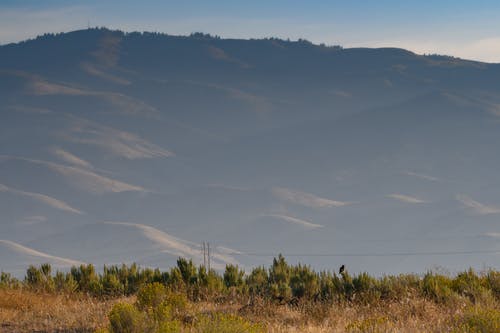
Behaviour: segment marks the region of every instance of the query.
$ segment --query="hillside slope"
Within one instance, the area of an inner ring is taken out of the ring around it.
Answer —
[[[346,49],[273,39],[259,40],[228,40],[197,34],[187,37],[93,29],[46,36],[0,47],[0,238],[59,257],[98,264],[136,261],[144,265],[164,267],[179,255],[193,257],[199,264],[203,258],[199,244],[209,240],[220,263],[233,262],[245,266],[266,264],[281,251],[293,261],[305,261],[321,269],[335,269],[344,263],[353,271],[370,271],[376,274],[424,270],[438,265],[454,270],[470,267],[498,266],[500,200],[498,143],[500,139],[500,66],[446,57],[417,55],[401,49]],[[182,241],[183,252],[159,246],[144,230],[155,230]],[[10,251],[1,251],[0,271],[20,270]]]

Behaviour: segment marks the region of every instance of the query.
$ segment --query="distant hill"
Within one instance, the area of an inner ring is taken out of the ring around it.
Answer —
[[[304,261],[319,269],[335,269],[345,263],[352,272],[369,271],[376,274],[417,271],[441,265],[452,271],[469,267],[498,266],[500,224],[500,180],[498,176],[500,131],[500,65],[438,56],[424,56],[396,48],[369,49],[320,46],[304,41],[222,39],[202,34],[176,36],[154,33],[126,33],[104,29],[89,29],[54,35],[46,35],[24,42],[0,46],[0,228],[2,244],[0,271],[19,271],[18,256],[27,248],[60,258],[97,264],[131,262],[163,268],[181,255],[202,263],[201,242],[210,242],[219,265],[229,262],[249,266],[269,263],[273,256],[283,252],[291,262]],[[71,261],[58,261],[62,268]]]

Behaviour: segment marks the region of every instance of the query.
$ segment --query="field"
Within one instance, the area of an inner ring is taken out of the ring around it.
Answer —
[[[234,266],[227,266],[224,275],[205,271],[203,267],[195,268],[190,261],[179,259],[178,266],[167,272],[152,271],[126,266],[106,268],[103,274],[96,273],[87,266],[76,267],[69,273],[50,274],[50,266],[30,267],[24,280],[19,281],[3,273],[0,285],[0,332],[98,332],[102,333],[139,332],[337,332],[500,332],[500,272],[493,270],[478,273],[470,270],[451,276],[429,272],[423,276],[403,275],[374,278],[365,273],[353,276],[346,273],[340,275],[315,272],[306,266],[291,266],[280,256],[269,269],[257,268],[246,276]],[[265,279],[256,279],[265,272]]]

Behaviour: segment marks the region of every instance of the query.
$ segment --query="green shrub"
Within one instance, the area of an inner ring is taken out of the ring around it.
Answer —
[[[83,292],[87,293],[91,293],[96,295],[100,295],[102,291],[102,286],[99,282],[99,278],[95,271],[95,267],[91,264],[87,265],[83,264],[78,267],[71,267],[71,274],[73,278],[78,284],[79,288],[78,289]]]
[[[428,272],[424,277],[422,284],[422,291],[425,296],[439,303],[445,303],[449,301],[453,298],[454,294],[451,288],[452,284],[452,280],[448,277],[430,272]]]
[[[456,319],[455,326],[453,332],[494,333],[500,332],[500,311],[497,309],[491,309],[471,308],[464,314]]]
[[[413,293],[419,289],[420,285],[420,279],[417,275],[409,274],[403,274],[396,276],[385,276],[381,278],[378,282],[378,287],[380,294],[381,299],[399,300],[403,298],[408,297]]]
[[[125,290],[125,286],[119,281],[118,276],[113,274],[105,273],[101,280],[102,288],[102,294],[108,296],[119,296],[124,294]]]
[[[352,283],[357,296],[355,297],[359,300],[367,304],[376,303],[380,298],[381,293],[378,289],[378,281],[367,273],[364,272],[353,278]]]
[[[163,302],[165,301],[167,293],[165,286],[159,283],[155,282],[155,283],[146,284],[138,291],[136,303],[138,308],[139,309],[144,311],[148,309],[152,309],[159,306]]]
[[[169,292],[171,293],[168,293],[164,303],[170,307],[171,315],[174,318],[179,318],[183,316],[188,312],[189,308],[189,303],[187,298],[185,294],[179,293]]]
[[[298,266],[292,268],[291,273],[290,282],[290,286],[292,293],[293,297],[312,299],[318,294],[319,290],[319,283],[317,274],[308,266],[303,266],[299,264]]]
[[[472,268],[467,271],[459,273],[452,281],[451,288],[460,295],[467,297],[473,302],[476,302],[481,299],[484,298],[487,291],[485,287],[483,287],[481,279],[474,271]]]
[[[348,272],[344,271],[341,276],[342,276],[342,286],[343,298],[348,300],[352,300],[355,292],[355,289],[352,277],[350,276]]]
[[[42,264],[39,269],[31,264],[27,270],[25,278],[25,282],[32,288],[39,291],[52,292],[55,290],[54,280],[51,275],[51,268],[50,264]]]
[[[110,327],[109,329],[111,333],[141,333],[148,332],[149,330],[144,314],[138,311],[133,305],[126,303],[116,303],[113,307],[109,315]]]
[[[1,272],[0,275],[0,288],[19,289],[21,286],[21,282],[17,279],[13,277],[12,277],[10,273]]]
[[[66,274],[62,272],[58,271],[55,276],[54,278],[55,290],[59,292],[73,293],[74,292],[78,289],[78,285],[71,274]]]
[[[167,287],[168,285],[171,289],[178,290],[184,290],[186,289],[186,285],[184,282],[183,276],[179,268],[177,267],[172,267],[168,273],[168,280]]]
[[[223,277],[224,283],[227,288],[235,287],[239,287],[243,285],[243,278],[245,273],[244,271],[239,269],[238,265],[227,264],[225,270]]]
[[[253,269],[246,279],[246,283],[248,287],[251,294],[256,295],[263,296],[267,290],[268,282],[268,275],[267,270],[263,267],[258,267]]]
[[[198,277],[197,270],[194,264],[193,264],[192,260],[187,260],[183,258],[178,258],[177,262],[177,266],[181,275],[182,279],[186,285],[190,285],[195,284],[198,282]]]
[[[277,259],[275,258],[273,259],[273,263],[269,271],[269,288],[270,296],[275,299],[280,300],[290,300],[292,293],[291,289],[289,285],[290,281],[290,267],[287,263],[283,256],[280,254]]]
[[[500,271],[489,270],[486,274],[485,277],[486,286],[490,289],[495,297],[500,301]]]

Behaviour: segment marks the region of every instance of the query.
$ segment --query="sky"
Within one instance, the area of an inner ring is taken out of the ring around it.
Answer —
[[[15,42],[49,32],[63,32],[81,29],[90,26],[100,26],[127,31],[154,31],[182,35],[194,32],[204,32],[227,38],[248,38],[275,37],[295,39],[304,38],[313,42],[348,47],[400,47],[422,54],[436,53],[489,62],[500,62],[500,1],[494,0],[405,0],[343,0],[310,0],[306,1],[262,0],[243,1],[233,0],[187,0],[183,1],[157,0],[132,1],[128,0],[65,0],[0,0],[0,44]]]

